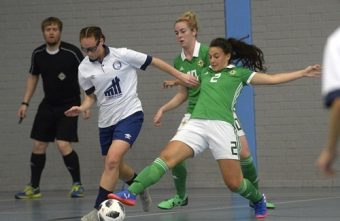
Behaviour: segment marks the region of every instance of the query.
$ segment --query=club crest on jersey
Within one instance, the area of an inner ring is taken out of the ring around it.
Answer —
[[[114,61],[112,65],[115,70],[120,70],[122,66],[122,65],[120,61],[115,61],[115,63]]]
[[[197,63],[198,66],[203,67],[204,63],[204,61],[203,60],[199,60]]]
[[[66,77],[66,76],[62,71],[61,73],[59,73],[58,77],[62,82]]]
[[[236,70],[232,70],[228,73],[230,73],[230,75],[235,75],[236,74]]]

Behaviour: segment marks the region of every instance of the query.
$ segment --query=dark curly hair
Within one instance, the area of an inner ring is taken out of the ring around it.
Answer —
[[[222,49],[225,54],[231,54],[230,63],[231,61],[236,64],[240,62],[242,62],[242,66],[246,67],[255,71],[260,71],[264,72],[266,71],[266,67],[264,65],[264,58],[263,53],[261,49],[254,45],[248,44],[242,41],[243,40],[238,40],[234,38],[227,38],[229,39],[221,38],[217,38],[213,40],[212,40],[210,44],[210,47],[218,47]]]

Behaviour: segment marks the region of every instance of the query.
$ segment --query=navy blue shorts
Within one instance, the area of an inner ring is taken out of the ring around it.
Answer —
[[[101,151],[103,156],[106,156],[111,145],[113,140],[122,140],[127,142],[132,146],[136,139],[137,138],[142,126],[142,124],[144,120],[144,114],[141,110],[137,112],[120,121],[116,124],[112,126],[105,128],[99,128],[99,135],[100,139]]]

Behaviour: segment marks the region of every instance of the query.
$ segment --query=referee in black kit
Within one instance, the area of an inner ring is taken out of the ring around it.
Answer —
[[[64,111],[75,105],[80,105],[80,90],[78,82],[78,67],[83,58],[81,51],[74,45],[61,41],[62,21],[55,17],[48,17],[41,24],[41,28],[45,42],[44,44],[34,50],[32,54],[31,65],[27,80],[25,93],[17,114],[20,119],[19,123],[25,118],[29,102],[34,93],[41,75],[43,85],[44,97],[40,104],[35,117],[31,133],[31,137],[33,140],[33,147],[30,160],[31,170],[31,181],[25,186],[23,190],[15,194],[15,199],[30,199],[42,197],[39,186],[42,173],[46,160],[46,152],[49,142],[56,142],[57,147],[63,158],[65,165],[72,177],[72,186],[69,194],[71,198],[84,197],[84,189],[81,183],[79,159],[77,153],[72,149],[71,142],[78,142],[77,128],[78,118],[76,117],[69,118],[64,115]],[[88,111],[84,116],[85,119],[89,117]]]

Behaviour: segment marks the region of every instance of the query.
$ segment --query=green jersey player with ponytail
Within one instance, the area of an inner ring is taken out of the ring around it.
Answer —
[[[198,23],[196,15],[194,12],[188,11],[179,17],[175,22],[174,28],[177,40],[182,48],[181,54],[176,57],[174,61],[174,67],[180,71],[197,77],[197,73],[204,68],[209,66],[208,46],[197,41],[198,27]],[[154,117],[154,123],[156,127],[160,127],[163,114],[166,112],[176,108],[187,100],[188,100],[188,104],[186,112],[178,128],[178,132],[183,127],[190,118],[197,101],[200,89],[198,88],[187,88],[181,85],[178,85],[178,91],[175,96],[158,110]],[[177,165],[172,170],[172,174],[176,190],[176,195],[157,204],[159,209],[171,209],[177,206],[184,206],[188,204],[188,195],[186,189],[187,171],[185,160]],[[235,113],[234,116],[236,124],[237,134],[241,143],[240,160],[241,166],[244,177],[251,181],[254,186],[258,189],[258,178],[255,164],[249,149],[247,139]],[[164,81],[164,87],[170,87],[177,85],[178,81]],[[267,201],[267,208],[274,209],[276,206],[272,203]]]
[[[137,195],[145,189],[158,182],[167,171],[186,159],[194,157],[201,153],[206,149],[209,148],[219,167],[225,184],[231,191],[240,195],[253,203],[255,216],[258,220],[264,218],[268,215],[266,205],[266,201],[263,195],[248,179],[243,176],[239,160],[240,156],[238,150],[239,142],[234,130],[234,108],[238,97],[243,87],[249,84],[256,85],[272,85],[284,83],[299,79],[305,77],[314,77],[320,75],[321,70],[320,65],[313,65],[301,70],[290,72],[274,74],[267,74],[258,72],[265,70],[263,64],[264,60],[262,51],[254,45],[250,45],[235,39],[216,38],[210,43],[209,50],[209,54],[210,66],[202,70],[199,75],[200,83],[200,94],[193,112],[188,122],[162,150],[159,156],[148,166],[144,168],[134,180],[128,189],[116,193],[108,194],[109,198],[118,200],[127,205],[135,206]],[[231,62],[236,60],[241,61],[245,65],[242,68],[233,66]]]
[[[174,61],[174,67],[184,73],[186,73],[197,77],[198,72],[203,68],[209,66],[208,46],[197,41],[197,35],[198,27],[195,13],[190,11],[186,12],[176,20],[174,27],[176,38],[182,48],[181,54],[176,57]],[[178,84],[178,91],[174,97],[160,108],[154,116],[154,123],[156,127],[160,126],[163,113],[178,107],[188,99],[188,104],[186,113],[182,119],[178,129],[179,132],[190,118],[192,112],[196,104],[200,89],[199,87],[188,88]],[[186,162],[182,161],[172,169],[172,174],[176,190],[176,195],[159,203],[157,208],[164,209],[171,209],[176,206],[184,206],[188,204],[188,197],[186,189],[187,171],[186,166]],[[165,87],[171,86],[175,84],[177,85],[177,81],[165,81]]]

